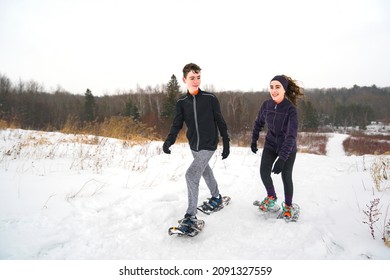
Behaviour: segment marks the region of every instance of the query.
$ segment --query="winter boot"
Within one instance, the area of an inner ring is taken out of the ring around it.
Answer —
[[[218,198],[212,197],[206,202],[202,205],[202,209],[206,211],[213,211],[217,209],[221,206],[223,202],[221,194],[220,196],[219,194]]]
[[[179,230],[180,230],[184,233],[188,234],[195,230],[197,224],[197,220],[198,221],[196,216],[193,216],[189,214],[185,214],[184,218],[183,219],[179,221],[180,227],[179,225]]]
[[[268,196],[263,199],[263,201],[259,204],[259,208],[261,211],[268,212],[274,212],[279,210],[281,208],[275,203],[277,202],[277,198],[272,196]]]
[[[286,204],[285,203],[285,202],[282,203],[283,217],[285,219],[291,219],[292,215],[292,206],[290,206]]]

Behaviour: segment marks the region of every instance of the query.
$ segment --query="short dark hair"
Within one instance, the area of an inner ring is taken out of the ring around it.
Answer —
[[[194,71],[192,72],[199,73],[201,70],[201,68],[197,65],[193,63],[188,63],[190,64],[185,65],[183,69],[183,77],[186,78],[189,72]]]

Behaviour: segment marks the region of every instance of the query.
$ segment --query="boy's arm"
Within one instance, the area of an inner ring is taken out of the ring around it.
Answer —
[[[219,131],[221,136],[225,142],[228,141],[226,142],[230,141],[227,125],[224,119],[220,109],[220,105],[218,99],[216,98],[214,98],[213,107],[215,120]]]
[[[229,142],[230,142],[227,125],[222,115],[219,102],[217,98],[214,99],[213,105],[214,115],[217,125],[219,131],[223,141],[223,144],[222,159],[226,159],[229,156],[230,152],[230,146]]]
[[[177,136],[180,130],[182,129],[184,120],[182,109],[179,102],[177,102],[176,105],[176,114],[174,119],[169,133],[167,137],[166,138],[165,142],[168,146],[168,147],[174,144],[176,141]]]

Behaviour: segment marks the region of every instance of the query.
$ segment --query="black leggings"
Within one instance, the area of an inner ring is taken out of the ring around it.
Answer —
[[[264,148],[262,155],[260,167],[260,175],[263,183],[267,191],[267,195],[277,197],[271,176],[271,171],[274,163],[278,156],[278,154],[268,149]],[[291,153],[283,168],[281,174],[284,187],[285,202],[288,206],[292,204],[293,192],[293,188],[292,173],[295,160],[296,156],[296,152]]]

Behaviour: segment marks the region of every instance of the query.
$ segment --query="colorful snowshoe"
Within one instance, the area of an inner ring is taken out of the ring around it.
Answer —
[[[281,208],[277,203],[276,205],[277,200],[278,199],[272,196],[266,196],[261,202],[258,200],[254,201],[252,205],[257,206],[260,211],[265,212],[270,212],[274,213],[278,212]]]
[[[295,222],[298,220],[300,212],[300,208],[298,204],[294,203],[293,202],[291,206],[286,205],[284,201],[282,204],[282,210],[279,214],[277,218],[279,219],[283,219],[287,222]]]

